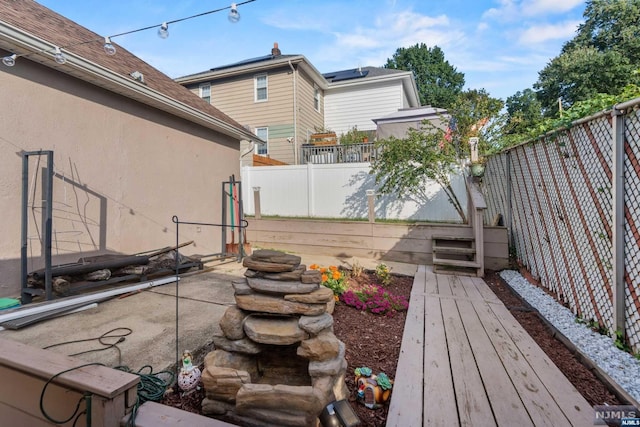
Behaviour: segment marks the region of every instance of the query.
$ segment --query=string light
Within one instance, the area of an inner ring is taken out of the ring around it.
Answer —
[[[3,57],[2,61],[5,66],[12,67],[15,65],[15,59],[17,58],[17,54],[13,54],[5,57]]]
[[[92,43],[104,39],[103,49],[107,55],[115,55],[116,51],[115,47],[111,42],[112,38],[118,37],[147,30],[151,29],[158,28],[158,36],[164,39],[169,36],[168,27],[171,24],[223,11],[229,9],[228,20],[233,23],[237,23],[240,19],[240,15],[238,11],[238,6],[244,5],[257,0],[247,0],[237,3],[233,3],[229,6],[170,21],[166,21],[159,25],[153,25],[97,39],[88,40],[50,49],[39,50],[38,53],[54,53],[54,58],[57,63],[62,65],[66,63],[66,58],[61,49],[67,49],[77,46]],[[14,66],[18,57],[27,57],[34,53],[16,54],[14,53],[2,58],[2,63],[6,66],[10,67]]]
[[[112,56],[116,54],[116,50],[115,46],[111,43],[110,37],[105,37],[104,39],[104,43],[103,48],[106,54],[110,56]]]
[[[56,47],[55,50],[54,58],[56,63],[62,65],[66,63],[66,58],[62,52],[61,51],[59,47]]]
[[[240,19],[240,15],[238,11],[236,3],[232,3],[230,9],[228,16],[228,20],[232,23],[237,23]]]
[[[160,38],[165,39],[169,37],[168,26],[167,22],[163,22],[159,28],[157,33]]]

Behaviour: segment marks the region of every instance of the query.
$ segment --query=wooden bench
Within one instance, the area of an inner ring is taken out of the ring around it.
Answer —
[[[231,427],[235,427],[234,425],[221,421],[185,411],[172,407],[149,401],[139,407],[135,420],[135,427]],[[125,427],[128,420],[128,416],[121,421],[121,427]]]
[[[435,274],[430,266],[420,266],[415,276],[387,422],[387,426],[495,426],[565,425],[584,426],[593,424],[594,410],[513,317],[481,278]]]

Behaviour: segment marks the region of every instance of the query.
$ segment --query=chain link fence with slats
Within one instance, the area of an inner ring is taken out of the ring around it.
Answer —
[[[620,204],[624,227],[619,227],[624,242],[622,254],[618,256],[625,261],[617,281],[624,290],[624,306],[619,305],[619,311],[624,311],[624,328],[632,350],[640,353],[640,110],[640,98],[616,107],[620,114],[603,113],[573,123],[571,127],[515,147],[489,159],[483,182],[488,207],[485,220],[489,222],[501,214],[510,232],[510,247],[517,260],[539,279],[542,285],[552,291],[578,316],[588,322],[594,321],[611,332],[620,327],[620,320],[616,321],[614,302],[616,253],[614,246],[615,183],[614,158],[616,147],[624,152],[623,169],[623,193],[624,205]],[[616,145],[615,120],[624,124],[624,136]]]

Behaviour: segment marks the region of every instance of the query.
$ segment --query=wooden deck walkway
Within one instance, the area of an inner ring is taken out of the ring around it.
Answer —
[[[419,266],[414,281],[387,423],[387,427],[446,426],[593,426],[594,410],[520,325],[481,278],[434,274],[430,266]]]

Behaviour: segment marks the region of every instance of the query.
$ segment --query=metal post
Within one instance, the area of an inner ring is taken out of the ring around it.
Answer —
[[[613,123],[612,159],[613,163],[612,185],[613,203],[613,237],[612,246],[613,252],[612,256],[613,272],[613,314],[612,337],[619,331],[625,335],[625,284],[624,280],[625,262],[624,240],[625,234],[624,207],[624,174],[625,144],[624,140],[625,122],[624,110],[619,110],[617,106],[612,109]]]
[[[23,162],[22,169],[22,193],[21,220],[22,224],[21,229],[21,303],[26,304],[32,302],[32,297],[30,293],[26,292],[27,288],[27,265],[28,229],[28,211],[27,207],[28,203],[28,164],[29,158],[27,153],[23,153],[22,158]]]
[[[50,301],[53,297],[52,292],[52,274],[51,270],[52,266],[52,219],[53,185],[53,151],[45,151],[47,158],[46,191],[46,208],[44,230],[44,244],[45,266],[45,281],[46,299]]]

